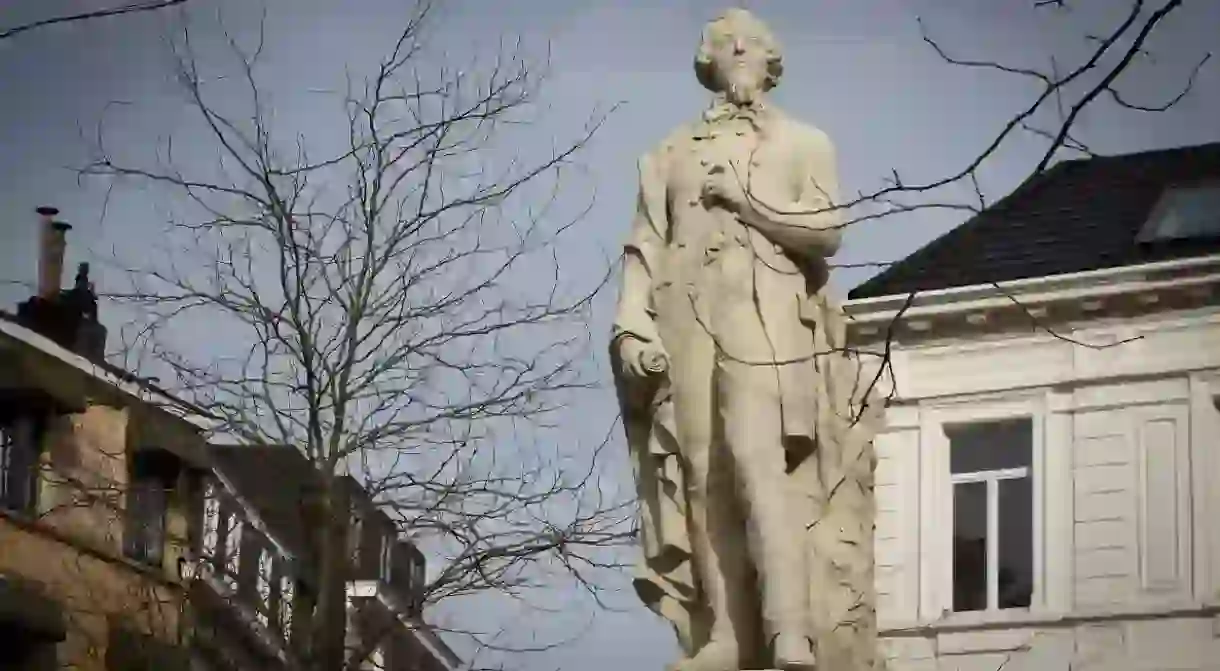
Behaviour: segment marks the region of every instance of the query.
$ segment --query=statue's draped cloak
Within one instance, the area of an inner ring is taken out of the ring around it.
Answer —
[[[804,543],[813,575],[810,584],[814,618],[810,638],[817,641],[818,663],[826,668],[869,669],[877,667],[873,550],[873,437],[879,424],[881,404],[870,375],[862,375],[858,358],[845,352],[845,318],[840,306],[826,295],[823,281],[802,296],[799,318],[808,330],[818,356],[810,358],[794,400],[809,406],[794,414],[792,428],[785,417],[785,433],[807,433],[814,451],[789,474],[807,496],[798,517],[806,521],[804,535],[795,534],[793,542]],[[706,642],[711,623],[692,564],[688,521],[694,513],[686,493],[685,470],[678,443],[672,399],[663,375],[649,394],[631,396],[619,373],[618,346],[610,347],[630,455],[638,487],[640,534],[643,556],[634,579],[635,590],[649,608],[673,624],[685,654],[692,655]],[[659,270],[667,264],[671,243],[663,157],[653,152],[640,160],[640,192],[636,218],[626,248],[648,269],[648,287],[624,287],[614,328],[614,343],[626,335],[648,341],[659,341],[655,300]],[[872,390],[866,412],[861,413],[865,392]]]

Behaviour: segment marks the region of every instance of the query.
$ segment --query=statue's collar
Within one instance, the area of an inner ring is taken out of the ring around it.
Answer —
[[[723,96],[717,96],[714,102],[702,115],[700,121],[696,126],[694,133],[694,139],[699,140],[706,139],[716,136],[714,129],[719,125],[736,120],[743,120],[749,123],[755,131],[762,132],[772,111],[763,101],[757,100],[749,104],[739,104],[727,101]]]
[[[756,125],[765,117],[767,110],[766,104],[759,100],[748,104],[739,104],[730,102],[719,97],[702,115],[703,120],[708,123],[716,123],[722,121],[739,118],[747,120]]]

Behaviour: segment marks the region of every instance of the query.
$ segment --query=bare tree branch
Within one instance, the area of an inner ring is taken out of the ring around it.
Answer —
[[[85,21],[93,19],[159,10],[178,5],[184,4],[187,0],[149,0],[145,2],[138,2],[100,10],[52,17],[0,30],[0,40],[7,39],[26,32],[54,25]]]
[[[100,128],[96,155],[82,175],[155,187],[183,202],[166,234],[167,254],[127,264],[131,288],[109,296],[141,311],[142,321],[125,332],[129,354],[149,357],[171,389],[222,421],[218,432],[248,443],[294,446],[312,462],[326,498],[340,477],[355,476],[394,520],[399,534],[433,550],[436,569],[423,595],[428,603],[488,592],[522,598],[556,572],[567,576],[598,602],[601,588],[591,574],[618,566],[607,550],[632,541],[633,506],[600,481],[601,465],[610,434],[580,455],[541,438],[577,392],[595,387],[583,364],[589,358],[588,307],[612,276],[610,267],[586,287],[572,287],[556,247],[583,221],[595,195],[573,209],[567,178],[607,114],[593,114],[584,128],[546,155],[511,155],[508,131],[530,123],[543,79],[517,48],[510,48],[482,67],[458,70],[444,63],[425,74],[433,5],[422,1],[379,64],[363,80],[353,78],[337,102],[345,148],[316,158],[312,143],[278,129],[267,103],[268,83],[260,64],[266,46],[262,29],[246,44],[226,33],[224,43],[237,71],[244,109],[236,112],[215,93],[196,52],[200,44],[189,25],[176,45],[176,71],[203,133],[221,159],[215,170],[174,158],[170,141],[155,164],[128,161],[111,153]],[[332,592],[343,571],[347,511],[335,508],[323,530],[323,570]],[[177,340],[185,324],[207,324],[215,342],[194,352]],[[312,656],[320,668],[337,668],[333,650]],[[482,648],[508,650],[478,632],[469,632]]]

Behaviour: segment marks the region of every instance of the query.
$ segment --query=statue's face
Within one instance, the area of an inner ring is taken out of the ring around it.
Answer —
[[[731,100],[738,103],[752,102],[762,92],[768,77],[768,63],[769,53],[766,38],[754,27],[743,21],[730,21],[719,30],[711,31],[708,53],[711,68],[718,87]]]

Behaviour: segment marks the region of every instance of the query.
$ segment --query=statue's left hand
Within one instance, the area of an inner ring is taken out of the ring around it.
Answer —
[[[710,169],[704,183],[701,195],[705,203],[722,207],[730,211],[740,214],[750,207],[749,199],[741,182],[738,175],[728,167],[721,165],[716,165]]]

